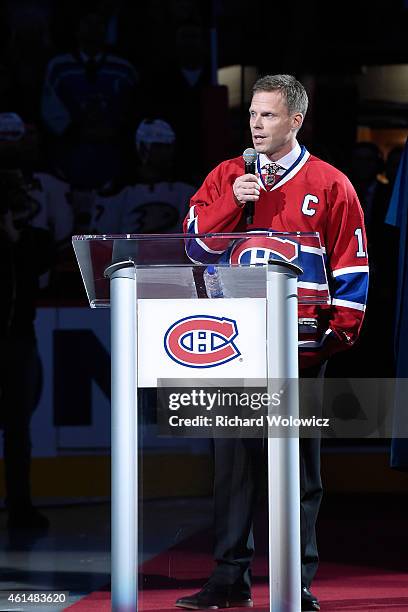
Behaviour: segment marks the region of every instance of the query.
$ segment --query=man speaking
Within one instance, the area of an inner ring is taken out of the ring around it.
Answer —
[[[301,377],[322,377],[327,358],[334,353],[351,347],[357,339],[364,315],[368,281],[368,266],[363,215],[355,190],[345,175],[332,166],[310,154],[297,140],[297,134],[302,125],[309,102],[304,87],[292,75],[268,75],[254,83],[249,115],[250,127],[255,151],[253,159],[240,157],[223,162],[210,173],[191,201],[189,213],[185,222],[185,231],[192,235],[187,247],[189,256],[195,261],[212,263],[223,254],[216,254],[193,235],[201,233],[267,230],[282,232],[319,232],[332,299],[330,305],[299,305],[299,317],[309,325],[307,340],[299,343],[299,368]],[[259,466],[264,461],[262,440],[236,439],[214,439],[215,465],[214,499],[215,511],[215,569],[202,590],[192,595],[178,599],[176,606],[191,609],[213,609],[237,606],[252,608],[250,566],[254,551],[252,521],[257,495]],[[300,439],[301,552],[302,610],[320,610],[319,602],[309,589],[318,565],[315,527],[322,494],[320,471],[320,438]]]

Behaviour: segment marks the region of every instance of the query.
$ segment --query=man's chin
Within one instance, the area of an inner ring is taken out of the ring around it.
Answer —
[[[254,143],[254,148],[258,154],[262,153],[266,154],[268,150],[268,148],[266,144],[264,143]]]
[[[254,149],[259,153],[265,153],[268,149],[268,144],[267,139],[256,142],[252,141],[254,145]]]

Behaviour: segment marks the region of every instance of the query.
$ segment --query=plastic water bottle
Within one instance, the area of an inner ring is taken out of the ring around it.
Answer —
[[[217,268],[213,265],[208,265],[204,273],[204,281],[208,298],[223,298],[224,296],[223,288],[220,276]]]

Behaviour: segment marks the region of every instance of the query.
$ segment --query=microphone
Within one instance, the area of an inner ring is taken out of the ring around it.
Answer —
[[[257,154],[255,149],[251,148],[247,148],[243,153],[243,157],[245,164],[245,174],[256,174],[256,166]],[[255,201],[247,201],[245,205],[246,223],[251,225],[253,222]]]

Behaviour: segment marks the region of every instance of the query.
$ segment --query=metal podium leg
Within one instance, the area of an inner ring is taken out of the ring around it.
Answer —
[[[112,380],[111,403],[112,409],[111,426],[112,522],[111,585],[112,612],[137,612],[137,606],[138,497],[137,434],[137,383],[136,374],[137,340],[136,285],[135,267],[126,267],[114,271],[111,275],[110,287],[111,305],[111,364]]]
[[[299,612],[301,608],[301,566],[300,543],[300,487],[299,464],[299,442],[297,437],[268,438],[268,484],[270,612]],[[267,328],[268,342],[267,363],[268,387],[272,386],[275,379],[298,379],[298,351],[297,274],[278,264],[268,265],[267,280]],[[298,416],[298,395],[295,381],[288,386],[288,396],[285,400],[285,409],[289,400],[289,406],[285,411],[285,415]]]

